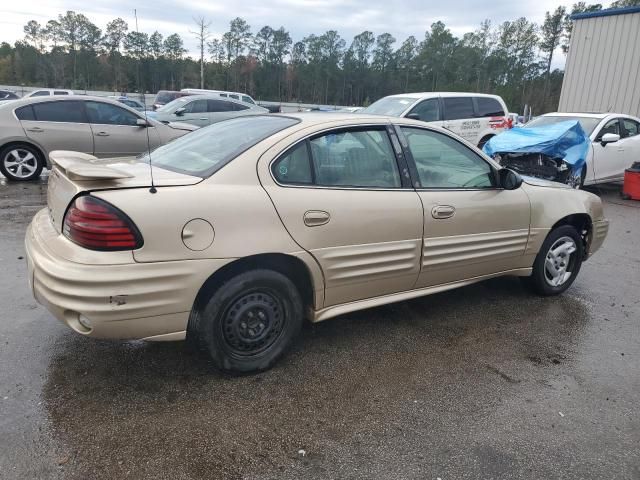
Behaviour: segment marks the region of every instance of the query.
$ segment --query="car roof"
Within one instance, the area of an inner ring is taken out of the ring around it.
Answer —
[[[483,97],[501,99],[501,97],[497,95],[482,93],[458,92],[412,92],[410,93],[403,93],[399,94],[389,95],[389,97],[399,97],[420,99],[422,98],[445,97]]]
[[[260,107],[254,104],[249,104],[245,102],[231,98],[225,97],[221,97],[217,94],[210,93],[212,94],[194,94],[183,96],[175,100],[189,101],[187,100],[196,99],[200,100],[207,99],[215,100],[239,104],[240,105],[252,107]]]
[[[95,96],[81,95],[74,95],[72,96],[51,96],[25,97],[14,100],[8,105],[3,105],[2,108],[8,107],[12,109],[18,108],[22,106],[46,102],[57,102],[80,101],[99,101],[105,103],[109,103],[132,111],[137,113],[134,109],[112,98]]]
[[[299,126],[303,128],[324,124],[332,124],[338,127],[342,125],[346,126],[351,125],[355,126],[362,125],[385,125],[391,122],[395,124],[414,126],[436,130],[443,130],[441,127],[421,121],[393,116],[359,113],[354,113],[341,111],[327,112],[312,111],[310,112],[305,112],[266,114],[264,115],[275,117],[289,117],[300,121]]]

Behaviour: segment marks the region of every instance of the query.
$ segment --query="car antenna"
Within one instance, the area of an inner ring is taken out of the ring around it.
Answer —
[[[143,113],[144,115],[145,121],[147,124],[145,127],[147,140],[147,144],[149,164],[150,172],[151,186],[149,192],[153,194],[158,193],[154,183],[153,168],[151,154],[149,131],[149,127],[147,113],[146,100],[146,96],[140,82],[140,63],[141,59],[139,54],[137,65],[137,73],[138,87],[141,92],[143,101],[144,109]],[[136,28],[136,32],[139,37],[138,22],[137,11],[138,10],[134,9],[135,24]]]

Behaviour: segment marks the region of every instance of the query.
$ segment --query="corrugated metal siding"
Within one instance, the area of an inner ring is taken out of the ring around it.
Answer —
[[[620,15],[579,19],[574,22],[570,49],[568,55],[558,111],[566,112],[604,112],[609,111],[640,116],[640,12]]]

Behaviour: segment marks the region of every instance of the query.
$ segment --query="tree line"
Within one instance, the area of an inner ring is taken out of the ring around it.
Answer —
[[[366,105],[385,95],[413,91],[467,91],[495,93],[503,97],[512,111],[522,111],[524,105],[530,105],[536,113],[557,109],[563,73],[552,69],[554,55],[560,46],[566,54],[570,40],[573,14],[601,10],[603,5],[578,2],[568,10],[562,6],[546,14],[541,26],[523,17],[494,26],[486,19],[476,30],[456,37],[442,21],[434,22],[420,40],[412,35],[400,42],[389,33],[376,34],[367,30],[355,36],[349,44],[336,30],[309,35],[295,42],[284,27],[263,26],[256,33],[243,18],[232,19],[227,32],[215,39],[209,32],[210,23],[203,17],[193,19],[197,28],[193,33],[198,42],[198,59],[187,57],[183,39],[176,33],[165,37],[157,31],[150,34],[132,29],[121,17],[110,21],[103,30],[81,13],[69,11],[43,24],[31,19],[24,27],[25,38],[12,44],[0,43],[0,83],[121,92],[152,92],[200,86],[206,88],[242,91],[264,100],[347,105]],[[610,7],[638,5],[640,0],[617,0]]]

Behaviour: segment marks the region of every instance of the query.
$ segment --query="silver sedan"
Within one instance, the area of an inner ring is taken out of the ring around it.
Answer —
[[[11,181],[33,180],[39,176],[43,168],[51,168],[49,152],[56,150],[72,150],[100,157],[115,157],[134,156],[167,143],[197,128],[191,124],[179,123],[167,125],[149,118],[121,103],[106,98],[74,95],[55,97],[38,97],[17,100],[0,105],[0,172]]]

